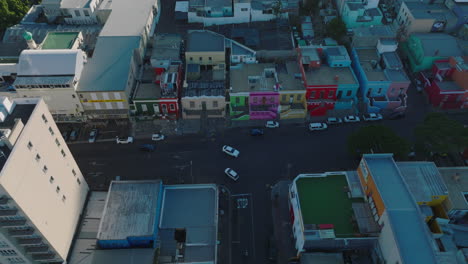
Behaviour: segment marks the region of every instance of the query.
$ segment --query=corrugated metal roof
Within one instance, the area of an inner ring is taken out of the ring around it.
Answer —
[[[408,187],[404,181],[399,169],[393,159],[393,154],[364,154],[363,158],[368,167],[374,181],[385,206],[394,235],[403,263],[423,263],[427,264],[436,263],[435,253],[432,247],[432,243],[428,228],[424,222],[421,214],[414,199],[410,193]]]

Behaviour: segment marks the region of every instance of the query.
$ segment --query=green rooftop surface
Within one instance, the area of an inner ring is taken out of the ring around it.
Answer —
[[[345,190],[349,187],[345,175],[329,175],[326,177],[313,177],[301,178],[296,181],[297,188],[301,209],[304,224],[333,224],[336,237],[350,237],[358,232],[354,227],[352,223],[353,212],[352,207],[352,199],[348,198],[348,194]]]
[[[79,33],[77,32],[49,32],[44,40],[42,45],[42,49],[70,49],[77,38]]]

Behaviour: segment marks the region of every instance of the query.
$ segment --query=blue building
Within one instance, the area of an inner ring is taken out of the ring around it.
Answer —
[[[110,186],[97,236],[97,243],[100,248],[107,249],[130,248],[151,248],[156,247],[158,234],[158,223],[161,212],[163,189],[163,183],[159,180],[152,180],[148,181],[113,181]]]

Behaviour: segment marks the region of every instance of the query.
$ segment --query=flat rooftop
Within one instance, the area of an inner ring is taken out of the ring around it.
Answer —
[[[236,93],[237,92],[263,91],[273,91],[276,83],[274,76],[270,78],[264,78],[264,69],[274,69],[276,72],[275,64],[271,63],[256,63],[254,64],[243,64],[238,68],[231,68],[230,72],[232,92]],[[258,80],[253,81],[249,82],[249,77],[258,77]]]
[[[351,67],[330,67],[327,65],[322,65],[318,68],[310,68],[305,71],[307,85],[331,85],[352,84],[356,84],[358,83],[352,70]]]
[[[297,179],[296,183],[300,206],[304,224],[333,224],[336,236],[339,237],[352,237],[357,231],[353,226],[350,220],[353,216],[352,203],[352,199],[348,198],[348,193],[344,190],[348,189],[348,183],[344,174],[339,175],[328,175],[325,177],[306,177]]]
[[[79,32],[49,32],[44,40],[41,45],[42,49],[70,49],[73,45],[77,39],[79,35]]]
[[[224,36],[214,32],[206,30],[192,30],[188,32],[187,41],[187,47],[186,52],[225,52],[225,38]]]
[[[302,75],[299,67],[297,62],[295,61],[290,61],[283,64],[277,64],[277,73],[280,85],[281,85],[280,90],[305,90],[305,88],[302,82]]]
[[[458,56],[462,56],[463,54],[458,43],[456,38],[450,35],[442,33],[417,33],[412,35],[412,37],[416,37],[420,42],[425,56],[432,57],[441,57]]]
[[[389,219],[399,251],[401,258],[404,263],[436,263],[434,251],[432,245],[432,239],[418,207],[405,182],[396,163],[394,162],[392,154],[364,154],[363,158],[376,185],[385,206]]]
[[[184,258],[185,262],[205,262],[216,260],[217,222],[218,200],[218,193],[216,185],[206,185],[183,185],[165,186],[164,190],[162,210],[159,226],[161,230],[161,237],[166,234],[170,235],[176,228],[185,228],[186,232],[186,241]],[[165,241],[162,238],[161,247]],[[173,238],[167,237],[168,240],[173,240]]]
[[[453,81],[444,81],[440,82],[436,81],[436,82],[439,87],[441,91],[459,91],[460,93],[464,93],[465,91],[460,85]]]
[[[468,206],[467,199],[463,193],[468,191],[468,167],[439,167],[438,169],[441,175],[448,190],[449,196],[449,200],[450,204],[453,209],[464,210],[468,210]]]
[[[378,63],[379,63],[379,56],[377,52],[376,48],[364,48],[360,49],[356,49],[360,64],[367,77],[368,81],[388,81],[383,71],[380,67]]]
[[[177,34],[157,34],[154,38],[151,59],[159,60],[164,59],[180,59],[180,48],[182,40],[181,36]]]
[[[162,183],[160,180],[149,180],[147,181],[113,181],[111,184],[98,234],[98,240],[123,240],[129,237],[148,236],[154,236],[156,224],[156,215],[158,198]]]
[[[436,166],[433,162],[396,162],[397,165],[414,198],[415,198],[417,202],[428,202],[433,200],[433,196],[441,196],[448,195],[448,191]]]

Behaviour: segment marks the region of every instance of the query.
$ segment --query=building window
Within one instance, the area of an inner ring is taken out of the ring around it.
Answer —
[[[83,98],[83,95],[82,94],[78,95],[81,97],[79,98]]]
[[[300,95],[297,95],[296,100],[299,101],[302,99],[302,95],[298,94]]]
[[[29,150],[30,149],[31,150],[33,146],[34,145],[30,142],[32,141],[29,141],[27,146]]]
[[[49,181],[51,183],[53,183],[55,179],[54,178],[53,176],[50,176]]]
[[[316,92],[314,91],[312,91],[310,95],[310,98],[313,99],[316,97]]]
[[[62,148],[61,153],[63,157],[66,157],[66,154]]]
[[[52,136],[54,135],[54,132],[52,128],[50,127],[49,126],[49,131]]]
[[[380,94],[382,92],[382,88],[379,88],[378,90],[378,94]]]
[[[191,101],[190,102],[190,108],[195,108],[195,102]]]
[[[248,11],[248,8],[241,8],[241,11],[246,12],[244,11]]]
[[[189,60],[192,61],[193,61],[193,57],[190,57]]]
[[[169,106],[171,111],[175,111],[175,105],[174,104],[170,104]]]
[[[48,121],[44,114],[42,114],[42,119],[44,122],[45,123],[49,122]]]
[[[329,91],[329,93],[328,97],[333,97],[334,93],[334,91]]]
[[[74,10],[75,14],[75,16],[80,17],[80,13],[79,10]]]
[[[216,108],[218,107],[218,102],[217,101],[213,101],[213,107]]]
[[[7,258],[7,259],[9,262],[9,264],[18,264],[25,263],[25,260],[19,257],[15,257],[13,258]]]
[[[352,92],[351,90],[348,90],[346,94],[346,96],[351,96]]]
[[[59,193],[60,191],[60,187],[58,185],[56,188],[56,192]]]
[[[83,10],[83,12],[85,16],[89,16],[89,14],[88,10]]]
[[[240,98],[238,97],[235,98],[235,103],[238,104],[240,103]]]
[[[61,145],[58,139],[56,137],[55,142],[58,147]]]
[[[76,172],[73,168],[72,170],[72,174],[75,176],[76,176]]]
[[[212,59],[212,57],[209,57],[210,62]]]
[[[201,62],[203,58],[201,57],[199,57],[199,59]]]
[[[4,241],[0,240],[0,248],[10,247],[9,246],[9,244]]]
[[[66,200],[66,196],[64,194],[62,197],[62,201],[65,202]]]
[[[81,185],[81,181],[78,179],[77,178],[77,182],[80,186]]]
[[[468,204],[468,192],[462,192],[462,194],[464,198],[466,203]]]
[[[77,97],[73,94],[72,93],[72,98],[76,98]]]
[[[43,171],[45,174],[48,170],[47,166],[45,164],[43,167]]]
[[[36,154],[36,158],[35,156],[36,161],[40,161],[41,158],[39,154]]]
[[[5,256],[12,256],[17,255],[17,252],[14,250],[9,249],[5,250],[0,250],[0,255]]]

